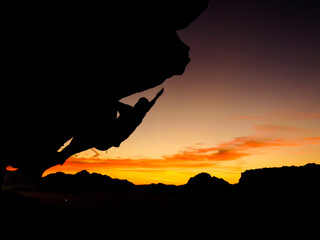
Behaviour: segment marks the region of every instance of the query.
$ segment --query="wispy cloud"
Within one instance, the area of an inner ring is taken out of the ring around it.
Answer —
[[[232,116],[233,119],[242,120],[265,120],[266,118],[266,116],[262,115],[257,116],[259,115],[253,116],[255,115],[235,115],[237,116]]]
[[[261,125],[256,125],[254,130],[260,133],[299,133],[307,131],[306,129],[299,128],[287,126],[282,125],[268,124],[265,124]]]
[[[226,161],[235,160],[247,156],[255,154],[252,150],[262,149],[266,149],[284,147],[298,146],[299,144],[298,142],[288,141],[284,139],[269,139],[250,136],[240,137],[228,142],[222,143],[216,147],[208,148],[189,148],[189,150],[170,156],[165,156],[165,158],[182,159],[191,159],[198,160],[200,159],[210,161]]]
[[[46,171],[44,175],[60,171],[68,173],[75,173],[85,169],[91,172],[98,172],[106,174],[116,174],[112,177],[128,178],[135,182],[136,177],[140,176],[142,182],[148,181],[153,182],[155,178],[169,178],[173,176],[169,174],[173,172],[177,179],[170,179],[180,184],[185,182],[187,178],[191,176],[192,172],[207,171],[211,169],[229,174],[229,176],[234,176],[242,171],[241,162],[231,162],[237,160],[286,148],[297,147],[301,147],[308,145],[320,144],[320,137],[305,137],[292,139],[269,137],[264,137],[260,134],[250,136],[239,137],[212,147],[204,147],[204,144],[195,144],[173,154],[168,154],[158,158],[141,158],[137,159],[125,158],[115,158],[107,159],[100,156],[86,157],[80,157],[76,155],[68,159],[66,163],[62,166],[56,166]],[[291,131],[291,129],[285,129],[285,131]],[[234,182],[239,178],[231,180]]]
[[[232,116],[233,119],[242,120],[248,120],[252,121],[263,120],[269,120],[273,119],[284,120],[305,120],[320,119],[320,112],[272,112],[274,113],[270,113],[262,115],[240,115]]]
[[[320,137],[306,137],[308,138],[304,138],[302,139],[310,144],[320,144]]]
[[[127,159],[110,159],[88,158],[80,158],[72,157],[66,162],[70,165],[79,166],[83,168],[92,166],[106,168],[146,169],[155,170],[175,168],[186,168],[209,167],[215,166],[219,162],[237,160],[241,158],[254,155],[260,153],[262,150],[266,152],[285,147],[301,146],[303,144],[311,144],[320,143],[320,138],[303,138],[289,141],[285,139],[273,139],[261,138],[253,136],[242,137],[236,138],[228,142],[225,142],[213,147],[205,148],[201,148],[199,144],[192,147],[186,147],[185,150],[173,154],[161,156],[163,158],[151,159],[147,158],[135,159],[125,158]]]
[[[320,119],[320,112],[299,112],[301,113],[293,112],[275,112],[277,113],[273,113],[273,115],[284,119],[305,119],[303,120],[310,119]]]

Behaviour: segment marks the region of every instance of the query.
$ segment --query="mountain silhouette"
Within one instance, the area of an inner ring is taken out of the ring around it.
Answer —
[[[210,174],[206,173],[202,172],[204,173],[197,174],[196,176],[192,177],[188,180],[187,185],[189,187],[197,188],[198,187],[202,188],[205,187],[218,186],[225,187],[229,185],[229,183],[224,180],[223,179],[212,176],[212,178]]]
[[[88,171],[84,170],[74,174],[76,175],[67,174],[60,172],[54,174],[50,174],[43,178],[39,186],[39,190],[53,191],[64,192],[75,192],[93,190],[105,190],[126,191],[135,186],[134,184],[126,180],[113,179],[108,176],[96,173],[91,173],[91,175]]]
[[[304,166],[288,166],[276,168],[267,168],[248,170],[242,173],[238,184],[230,184],[222,178],[218,178],[207,173],[202,172],[189,179],[186,184],[180,185],[168,185],[160,183],[156,184],[137,185],[127,180],[114,179],[109,176],[96,173],[90,173],[85,170],[79,172],[73,175],[60,172],[48,175],[42,178],[38,187],[38,191],[61,192],[71,192],[102,191],[108,191],[129,192],[153,194],[194,195],[200,194],[215,195],[226,195],[235,197],[239,195],[246,197],[254,195],[286,197],[293,195],[310,196],[319,197],[320,175],[320,165],[316,164],[308,164]],[[10,172],[4,184],[8,187],[14,188],[15,184],[18,188],[25,179],[15,172]]]
[[[238,184],[239,192],[247,198],[253,197],[271,201],[272,202],[277,202],[281,201],[291,203],[308,204],[313,205],[311,204],[320,200],[320,165],[314,164],[307,164],[307,165],[298,167],[294,166],[288,166],[276,168],[267,168],[248,170],[241,174],[241,177]]]
[[[264,187],[269,187],[278,188],[289,187],[300,188],[310,186],[315,186],[320,184],[320,165],[319,165],[313,163],[298,167],[296,166],[288,166],[269,168],[256,169],[252,170],[247,170],[241,174],[241,177],[238,184],[248,187],[257,187],[255,186]]]
[[[112,222],[120,222],[124,219],[131,224],[137,221],[153,224],[155,220],[160,224],[167,222],[191,222],[210,218],[206,222],[211,224],[211,222],[228,224],[232,222],[239,224],[250,221],[254,224],[284,222],[312,219],[320,213],[319,203],[320,199],[319,188],[320,165],[314,164],[307,164],[306,166],[256,169],[244,171],[238,184],[229,184],[225,180],[214,177],[207,173],[200,173],[189,179],[187,183],[180,186],[161,184],[136,185],[126,180],[114,179],[105,175],[94,173],[90,173],[85,170],[73,175],[62,173],[49,174],[41,179],[38,189],[14,189],[0,192],[0,210],[4,216],[24,216],[28,218],[33,215],[38,216],[38,219],[56,219],[62,216],[69,216],[63,221],[84,221],[84,219],[101,219],[101,216],[105,216]]]

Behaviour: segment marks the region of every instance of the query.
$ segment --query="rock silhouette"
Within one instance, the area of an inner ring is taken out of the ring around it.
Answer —
[[[133,1],[123,0],[103,3],[43,3],[39,4],[31,3],[7,4],[3,6],[5,23],[2,31],[4,48],[2,53],[3,61],[1,76],[5,93],[1,95],[2,109],[2,135],[4,152],[1,157],[0,167],[2,176],[6,166],[10,165],[18,168],[25,173],[38,179],[44,170],[66,160],[67,155],[56,152],[66,141],[81,135],[77,151],[85,150],[106,137],[114,124],[119,99],[158,86],[172,76],[182,74],[190,60],[188,56],[189,47],[181,41],[176,32],[188,26],[206,7],[209,0],[191,0]],[[103,116],[95,117],[94,113],[103,111]]]

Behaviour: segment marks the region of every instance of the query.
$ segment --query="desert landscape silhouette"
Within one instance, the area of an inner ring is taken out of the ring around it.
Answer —
[[[285,219],[292,217],[311,217],[320,213],[319,201],[320,197],[320,165],[314,164],[308,164],[300,167],[290,166],[275,168],[268,168],[248,170],[243,172],[237,184],[230,184],[226,181],[206,173],[200,173],[189,179],[187,183],[182,185],[167,185],[162,183],[145,185],[136,185],[126,180],[114,179],[105,175],[94,173],[90,173],[85,170],[73,175],[60,172],[42,178],[37,188],[25,181],[25,177],[14,171],[8,173],[2,187],[7,190],[1,192],[1,211],[17,212],[21,213],[44,211],[49,213],[53,211],[90,213],[91,212],[106,212],[111,217],[133,216],[147,218],[165,218],[170,215],[181,216],[203,217],[214,212],[219,217],[245,212],[252,215],[256,218],[270,217],[281,212]]]

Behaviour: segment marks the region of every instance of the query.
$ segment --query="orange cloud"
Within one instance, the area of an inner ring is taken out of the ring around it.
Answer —
[[[320,144],[320,137],[309,137],[307,138],[303,138],[304,141],[306,141],[311,144]]]
[[[265,120],[266,118],[266,116],[256,116],[242,115],[239,115],[231,117],[238,120]]]
[[[221,162],[232,161],[251,156],[262,152],[266,152],[285,147],[303,146],[310,144],[320,144],[320,137],[314,137],[298,138],[294,140],[288,140],[280,138],[264,138],[256,136],[247,136],[233,139],[232,141],[222,143],[216,146],[206,148],[199,144],[190,147],[186,147],[185,150],[169,155],[165,155],[160,158],[153,159],[147,158],[134,159],[126,158],[102,159],[96,157],[90,158],[81,158],[74,156],[68,159],[66,163],[62,166],[56,166],[47,170],[44,175],[60,171],[73,174],[85,169],[90,172],[96,172],[106,174],[116,177],[131,179],[131,181],[143,183],[150,182],[155,182],[154,177],[169,178],[179,184],[184,183],[191,173],[198,169],[202,169],[221,168]],[[223,169],[229,168],[230,172],[238,171],[239,173],[242,169],[232,170],[228,166]],[[169,172],[174,172],[177,179],[173,179]],[[236,162],[236,168],[240,168]]]
[[[301,119],[305,120],[316,119],[320,119],[320,112],[299,112],[301,113],[293,112],[273,112],[275,113],[271,113],[263,115],[242,115],[232,116],[233,119],[242,120],[253,120],[251,121],[260,120],[280,119],[283,120],[301,120]]]
[[[277,113],[273,113],[274,116],[277,116],[286,119],[320,119],[320,112],[313,112],[305,113],[307,112],[302,113],[278,112]]]
[[[294,133],[307,131],[305,130],[300,128],[296,128],[292,127],[279,125],[269,124],[265,124],[263,125],[257,125],[255,126],[255,130],[260,133],[274,133],[285,132],[289,132]]]
[[[274,147],[280,147],[297,146],[298,143],[289,142],[282,139],[260,139],[252,137],[244,137],[240,138],[237,138],[229,142],[223,143],[215,147],[207,148],[199,148],[189,147],[185,150],[171,155],[166,155],[159,159],[101,159],[79,158],[72,157],[67,160],[66,167],[69,167],[69,171],[73,172],[70,168],[79,168],[79,167],[88,169],[93,168],[125,168],[130,169],[134,168],[145,169],[153,169],[184,168],[193,167],[191,168],[213,166],[220,161],[230,161],[239,159],[243,157],[255,154],[252,150],[257,149],[264,149]]]
[[[205,148],[198,149],[196,148],[194,149],[189,147],[187,151],[180,152],[172,155],[167,156],[163,156],[163,158],[169,161],[190,161],[195,162],[204,161],[211,162],[211,164],[215,161],[224,161],[235,160],[248,155],[247,153],[239,152],[237,150],[233,149],[229,149],[221,147]]]

